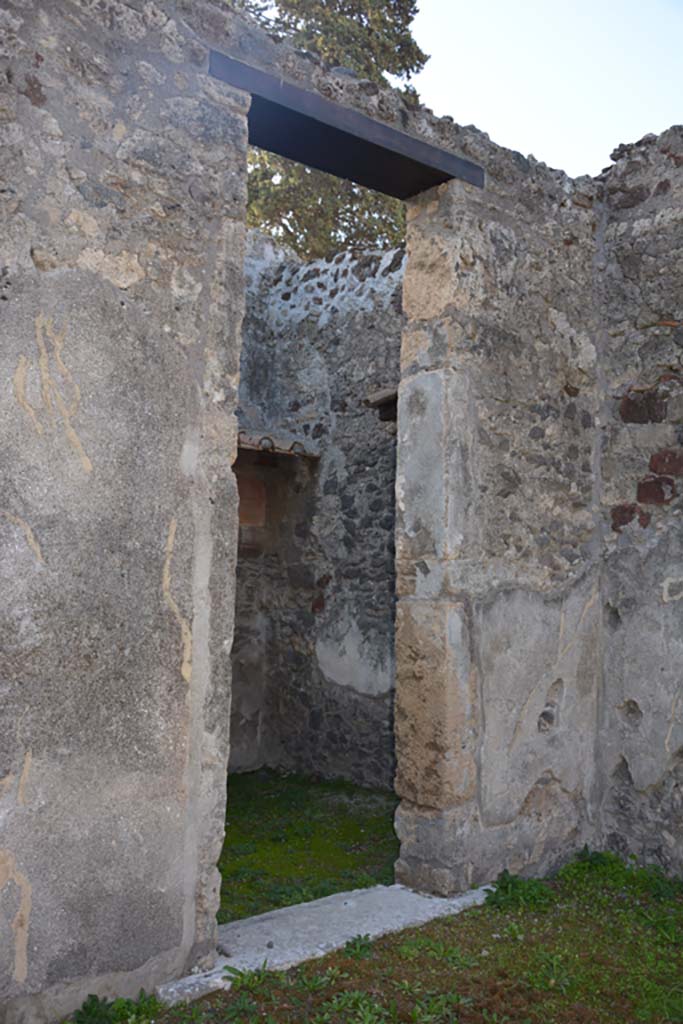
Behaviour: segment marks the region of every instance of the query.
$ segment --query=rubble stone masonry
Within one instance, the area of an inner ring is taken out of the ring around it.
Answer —
[[[483,193],[454,182],[416,200],[410,207],[398,445],[397,787],[402,799],[397,825],[402,843],[398,879],[445,893],[493,878],[502,867],[534,873],[550,870],[585,842],[635,854],[674,872],[683,867],[683,682],[681,509],[683,292],[683,128],[618,149],[614,165],[598,178],[574,180],[471,135],[461,140],[462,150],[487,166],[487,186]]]
[[[396,422],[368,403],[368,395],[398,387],[402,323],[401,298],[404,251],[353,253],[305,263],[252,233],[247,255],[247,311],[243,332],[239,425],[250,437],[274,436],[303,447],[317,458],[262,456],[238,461],[238,478],[260,479],[267,503],[263,528],[242,525],[238,567],[232,703],[231,770],[245,770],[266,764],[391,789],[394,776],[393,708],[394,696],[394,563]]]

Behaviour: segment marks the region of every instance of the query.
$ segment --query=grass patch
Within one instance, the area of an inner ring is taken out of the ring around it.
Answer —
[[[81,1007],[71,1018],[71,1024],[151,1024],[154,1019],[158,1017],[163,1008],[155,996],[146,994],[142,989],[137,1000],[122,998],[111,1000],[92,994],[88,996]]]
[[[267,771],[230,776],[225,843],[218,866],[223,879],[218,920],[222,923],[348,890],[393,882],[393,865],[398,855],[398,844],[393,829],[393,815],[397,802],[393,794],[365,789],[348,783],[320,781]]]
[[[379,1024],[683,1024],[683,885],[658,871],[625,864],[611,854],[583,853],[553,879],[541,884],[502,875],[486,906],[372,942],[362,935],[338,952],[285,973],[263,970],[240,976],[233,990],[164,1012],[155,1021],[162,1024]]]

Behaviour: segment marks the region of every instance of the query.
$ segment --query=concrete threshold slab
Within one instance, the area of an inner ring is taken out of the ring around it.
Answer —
[[[161,1000],[171,1005],[193,1000],[217,990],[230,988],[230,983],[223,973],[227,965],[243,970],[253,970],[266,962],[270,969],[286,969],[327,954],[344,946],[347,941],[358,935],[368,935],[375,938],[460,912],[483,903],[487,889],[483,887],[447,899],[418,893],[398,884],[351,891],[288,907],[219,927],[218,959],[212,971],[195,974],[161,986],[157,994]]]

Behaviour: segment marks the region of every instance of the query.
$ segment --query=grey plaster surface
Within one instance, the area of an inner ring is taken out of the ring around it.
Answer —
[[[486,888],[479,888],[451,898],[436,897],[419,893],[400,885],[390,885],[340,893],[311,902],[288,907],[219,927],[219,957],[215,968],[208,972],[198,973],[159,988],[159,997],[171,1005],[195,999],[212,991],[231,987],[223,972],[227,966],[251,971],[266,962],[271,969],[287,969],[303,962],[321,957],[343,946],[349,940],[361,934],[373,938],[426,923],[437,918],[453,915],[484,902]]]
[[[229,686],[237,528],[237,491],[230,464],[236,451],[236,392],[243,304],[243,264],[248,97],[211,84],[203,70],[209,57],[192,30],[147,4],[144,16],[130,5],[5,2],[0,5],[0,235],[2,239],[0,323],[0,483],[0,1024],[32,1024],[63,1019],[91,993],[128,996],[212,961],[216,941],[217,869],[225,818]]]

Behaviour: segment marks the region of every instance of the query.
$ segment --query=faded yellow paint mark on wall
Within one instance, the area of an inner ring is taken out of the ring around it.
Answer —
[[[0,849],[0,893],[12,881],[19,889],[19,906],[12,922],[12,929],[14,933],[14,967],[13,976],[15,981],[20,984],[26,981],[28,970],[28,934],[32,902],[32,888],[24,874],[18,869],[14,855],[5,849]]]
[[[673,699],[669,716],[669,720],[667,732],[664,745],[666,753],[672,755],[671,744],[672,736],[677,723],[677,712],[679,704],[683,695],[683,686],[676,693]]]
[[[38,561],[43,564],[44,560],[41,548],[31,528],[27,522],[20,517],[13,514],[5,510],[0,510],[0,515],[19,528],[23,531],[26,541]]]
[[[175,517],[170,522],[166,545],[166,550],[162,576],[162,590],[165,602],[177,621],[180,628],[183,652],[181,667],[181,673],[184,680],[189,684],[191,680],[192,668],[192,631],[187,619],[183,616],[176,602],[171,593],[171,567],[177,527],[177,521]]]
[[[30,364],[26,356],[22,354],[15,372],[13,380],[14,391],[16,399],[21,408],[26,412],[30,419],[34,428],[39,435],[43,435],[43,427],[38,418],[36,412],[27,400],[26,393],[27,372]]]
[[[559,636],[558,641],[558,651],[556,665],[572,649],[580,638],[579,630],[583,625],[585,619],[589,612],[594,606],[599,598],[599,589],[597,584],[593,589],[582,610],[571,639],[565,642],[566,620],[566,612],[563,604],[560,614]]]
[[[91,473],[93,466],[71,421],[79,411],[81,396],[80,388],[63,360],[62,354],[67,328],[57,331],[51,318],[38,314],[35,322],[36,344],[38,351],[38,364],[43,416],[50,428],[54,423],[58,412],[62,420],[65,436],[77,455],[85,472]],[[29,417],[37,433],[42,435],[46,429],[38,416],[38,411],[31,406],[26,395],[27,376],[30,364],[26,356],[22,354],[14,376],[14,392],[19,405]],[[61,379],[61,384],[53,375],[51,367],[51,356]]]
[[[24,758],[24,762],[19,782],[17,793],[17,804],[21,806],[25,806],[26,788],[32,764],[32,750],[29,749],[26,753]]]
[[[59,392],[55,390],[55,399],[60,412],[63,418],[65,433],[67,438],[79,457],[84,470],[89,474],[92,470],[92,463],[86,453],[79,437],[71,422],[71,416]]]

